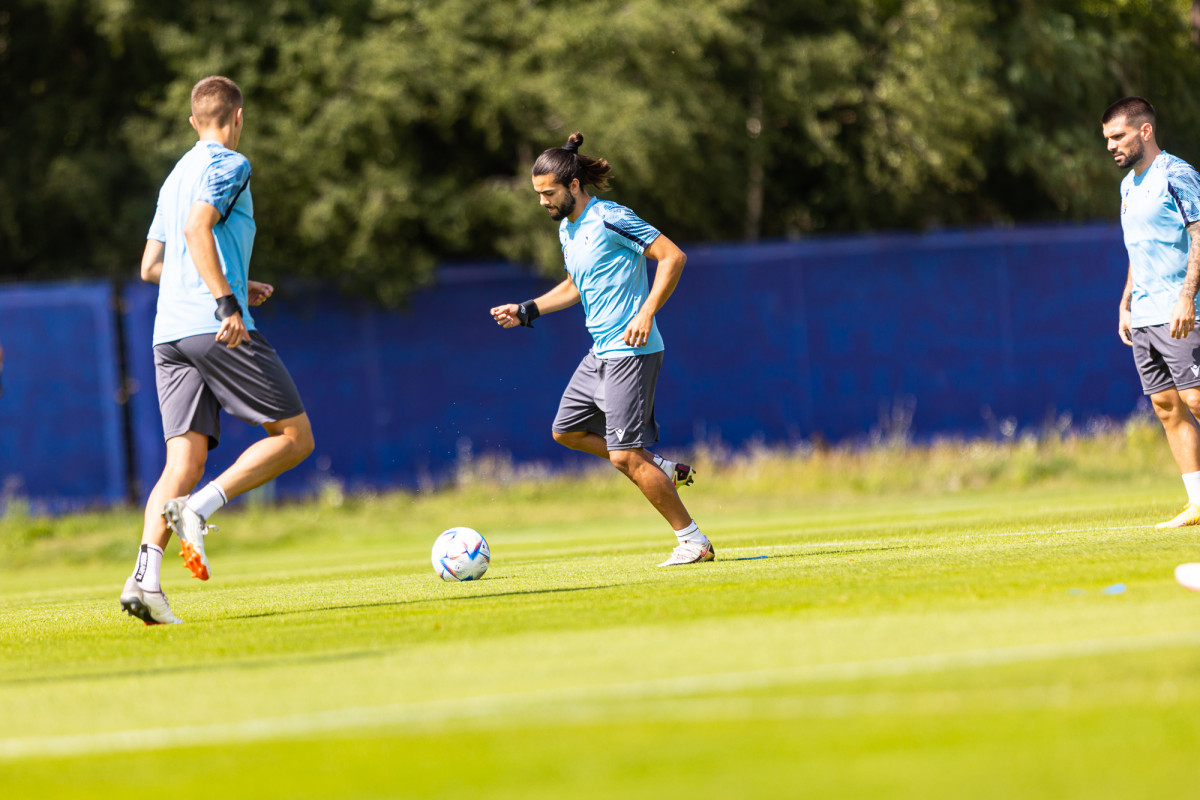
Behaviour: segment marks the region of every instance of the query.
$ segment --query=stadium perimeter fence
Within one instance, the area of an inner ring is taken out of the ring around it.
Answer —
[[[667,348],[656,404],[664,448],[685,449],[698,441],[734,448],[872,436],[1002,435],[1057,418],[1127,417],[1142,396],[1128,351],[1116,338],[1116,310],[1127,267],[1119,226],[1094,224],[832,238],[794,242],[693,246],[680,286],[657,319]],[[490,306],[538,295],[553,283],[509,264],[447,265],[406,311],[385,310],[357,298],[330,301],[330,292],[285,285],[253,315],[294,375],[313,423],[317,445],[313,457],[275,482],[269,491],[287,497],[312,493],[331,483],[349,490],[437,484],[474,459],[566,466],[581,458],[552,443],[550,426],[562,388],[590,344],[579,307],[540,319],[534,329],[500,330],[487,314]],[[49,512],[141,500],[157,478],[165,458],[153,373],[151,337],[157,288],[133,280],[119,285],[98,281],[0,286],[0,342],[5,354],[0,412],[0,511],[15,501]],[[213,476],[263,432],[223,415],[221,445],[209,458]]]

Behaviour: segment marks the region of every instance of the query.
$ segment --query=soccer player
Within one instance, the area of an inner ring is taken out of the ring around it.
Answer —
[[[243,127],[243,94],[232,80],[212,75],[198,82],[192,91],[190,123],[198,134],[199,142],[179,160],[161,188],[141,264],[141,279],[160,285],[153,339],[157,387],[166,443],[166,465],[146,504],[141,544],[133,575],[125,583],[120,600],[123,610],[149,624],[178,623],[160,586],[162,552],[173,531],[179,538],[185,565],[197,579],[208,580],[210,569],[204,546],[208,518],[230,499],[268,481],[303,461],[315,447],[311,427],[295,384],[274,349],[257,330],[248,306],[259,305],[274,292],[272,286],[247,279],[255,228],[250,188],[250,162],[236,150]],[[218,413],[221,408],[254,426],[261,425],[268,434],[245,451],[228,470],[194,494],[187,496],[203,475],[208,451],[218,445],[220,430]]]
[[[1157,525],[1159,529],[1200,524],[1200,431],[1196,428],[1200,409],[1200,334],[1196,333],[1197,291],[1200,286],[1200,176],[1192,166],[1160,149],[1156,139],[1156,114],[1151,104],[1141,97],[1126,97],[1112,104],[1102,116],[1102,134],[1118,168],[1129,169],[1121,184],[1121,222],[1129,261],[1128,276],[1120,304],[1118,335],[1131,348],[1143,388],[1165,430],[1170,449],[1180,470],[1188,500],[1181,514]]]
[[[576,370],[564,392],[551,430],[555,440],[564,446],[608,460],[640,489],[675,531],[678,544],[660,567],[713,561],[715,550],[681,502],[675,487],[693,483],[692,467],[667,461],[647,450],[659,440],[654,411],[655,390],[665,348],[654,318],[676,287],[687,256],[671,241],[624,206],[590,196],[585,187],[608,188],[610,167],[608,161],[578,152],[584,136],[575,131],[564,147],[545,150],[533,165],[532,181],[541,203],[558,225],[568,278],[546,293],[526,302],[492,307],[492,318],[503,328],[530,327],[539,316],[583,302],[586,323],[595,343]],[[649,285],[645,258],[658,261],[653,287]]]

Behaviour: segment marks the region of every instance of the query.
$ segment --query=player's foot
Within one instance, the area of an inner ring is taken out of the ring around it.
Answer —
[[[1165,529],[1185,527],[1200,524],[1200,506],[1189,503],[1184,508],[1182,512],[1171,520],[1162,523],[1158,523],[1155,527],[1158,529]]]
[[[687,542],[682,543],[674,549],[671,556],[659,565],[660,567],[689,564],[711,561],[715,560],[715,550],[710,541],[706,541],[702,544]]]
[[[672,481],[676,487],[687,486],[692,485],[696,472],[692,466],[678,462],[672,462],[654,454],[653,458],[655,463]]]
[[[153,592],[142,589],[131,575],[127,580],[121,595],[120,602],[121,608],[130,615],[143,621],[146,625],[165,624],[178,624],[183,622],[173,614],[166,596],[162,591]]]
[[[693,484],[696,472],[692,466],[684,463],[675,463],[673,473],[668,475],[673,479],[675,487],[689,486]]]
[[[194,511],[186,506],[186,497],[180,497],[166,501],[162,515],[173,533],[179,538],[184,565],[192,572],[193,576],[201,580],[209,580],[209,566],[204,547],[204,537],[208,531],[206,521]]]

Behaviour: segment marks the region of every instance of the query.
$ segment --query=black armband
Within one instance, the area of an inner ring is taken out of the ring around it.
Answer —
[[[216,300],[217,307],[214,316],[219,322],[235,314],[241,314],[242,310],[235,295],[231,294]]]
[[[532,327],[532,322],[541,315],[539,308],[534,300],[530,299],[518,305],[517,316],[520,324],[525,327]]]

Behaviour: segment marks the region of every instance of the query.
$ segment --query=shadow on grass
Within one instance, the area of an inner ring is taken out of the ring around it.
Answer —
[[[502,592],[483,593],[453,597],[430,597],[406,600],[388,601],[308,608],[233,615],[215,618],[213,621],[224,619],[231,620],[264,618],[364,609],[446,602],[457,602],[520,596],[592,591],[614,588],[625,584],[610,584],[597,586],[560,588],[552,589],[536,589]]]
[[[182,673],[195,672],[210,673],[215,670],[232,669],[238,670],[298,666],[354,660],[382,655],[390,649],[376,649],[313,654],[301,656],[291,656],[254,660],[231,661],[216,663],[199,663],[171,668],[171,673]],[[37,676],[0,680],[0,686],[63,684],[74,682],[146,677],[150,668],[137,668],[125,670],[53,676]]]
[[[718,558],[717,562],[737,562],[755,560],[773,560],[803,558],[810,558],[815,556],[832,555],[850,555],[912,549],[908,545],[898,546],[890,546],[855,548],[829,548],[817,550],[789,553],[752,556],[733,558]]]
[[[204,621],[210,624],[228,620],[238,620],[310,614],[334,613],[362,609],[396,607],[445,602],[457,602],[506,597],[593,591],[615,588],[629,584],[611,584],[595,586],[501,592],[442,598],[428,598],[328,606],[218,617]],[[207,672],[229,669],[235,670],[298,666],[354,660],[379,656],[397,649],[388,647],[375,649],[283,656],[272,658],[240,660],[172,667],[172,672]],[[0,686],[43,685],[84,681],[117,679],[146,676],[147,668],[62,675],[39,675],[0,680]]]

